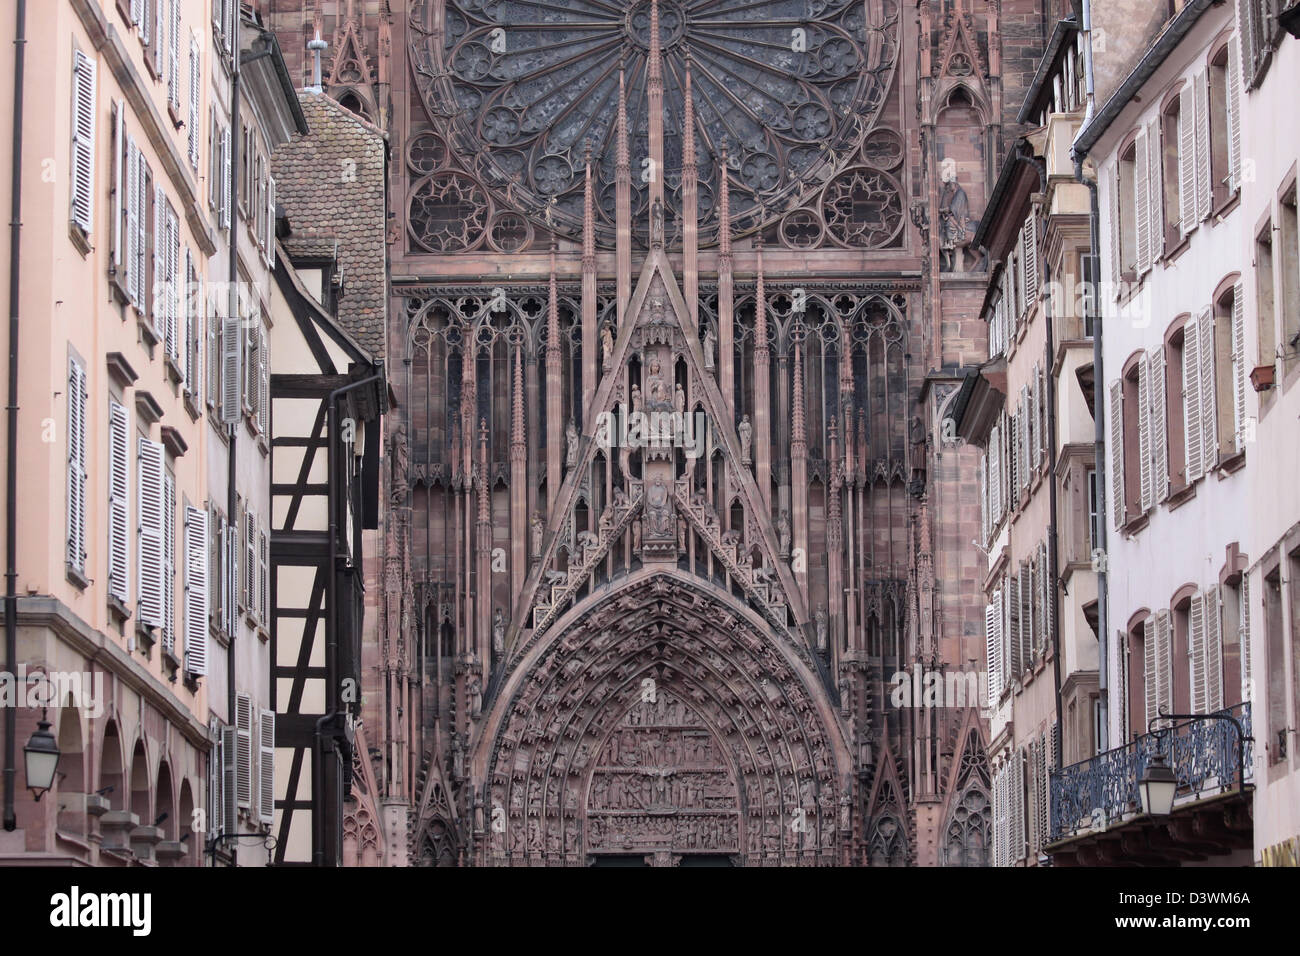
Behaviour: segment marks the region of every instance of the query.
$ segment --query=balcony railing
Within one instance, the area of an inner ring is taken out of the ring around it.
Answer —
[[[1239,736],[1229,721],[1207,719],[1177,723],[1166,731],[1140,736],[1130,743],[1050,774],[1050,843],[1087,833],[1102,831],[1140,812],[1139,783],[1152,756],[1162,749],[1178,781],[1174,808],[1238,788]],[[1251,703],[1245,702],[1219,712],[1240,720],[1245,737],[1251,738]],[[1247,747],[1243,764],[1246,783],[1253,780],[1252,755]]]

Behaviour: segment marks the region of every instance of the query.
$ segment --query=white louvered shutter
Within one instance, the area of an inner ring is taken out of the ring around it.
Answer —
[[[141,25],[142,36],[147,37],[147,24],[143,23],[144,19],[144,0],[131,0],[130,8],[131,14],[131,23],[134,25]]]
[[[1011,843],[1014,862],[1024,861],[1026,854],[1025,780],[1025,756],[1023,751],[1018,751],[1013,754],[1012,761],[1013,774],[1012,779],[1012,822]]]
[[[1120,169],[1121,163],[1117,160],[1111,167],[1108,186],[1109,200],[1111,281],[1113,286],[1112,295],[1118,297],[1123,273],[1123,251],[1121,242],[1120,197]]]
[[[1217,585],[1206,590],[1204,597],[1204,668],[1206,691],[1206,712],[1217,712],[1224,706],[1223,691],[1223,660],[1220,597],[1220,590]]]
[[[149,626],[160,627],[164,626],[163,567],[164,450],[162,445],[141,436],[138,447],[138,499],[139,609],[140,621]]]
[[[989,476],[990,532],[1000,524],[1002,514],[1001,493],[1001,472],[1000,427],[995,425],[990,433],[988,460]]]
[[[1213,312],[1207,308],[1198,321],[1199,338],[1199,355],[1201,363],[1200,388],[1201,408],[1203,471],[1207,473],[1219,463],[1216,349]]]
[[[226,617],[225,626],[227,633],[233,637],[239,633],[239,560],[240,548],[238,519],[227,522],[225,540],[225,560],[226,564],[224,578],[226,589],[225,605],[226,609]]]
[[[180,356],[179,300],[181,292],[181,272],[179,219],[169,203],[166,208],[166,215],[168,228],[167,243],[167,282],[166,291],[168,350],[173,362],[179,365]]]
[[[181,257],[181,267],[178,277],[180,285],[177,301],[179,313],[180,346],[182,353],[180,360],[184,391],[191,394],[195,392],[194,383],[197,378],[197,370],[194,364],[195,351],[194,346],[197,322],[194,313],[194,269],[191,249],[186,246]]]
[[[1140,128],[1137,134],[1135,143],[1134,184],[1133,194],[1136,235],[1136,270],[1138,275],[1145,274],[1151,267],[1151,245],[1149,203],[1149,162],[1148,139],[1145,128]]]
[[[198,676],[207,675],[209,602],[209,539],[208,514],[205,509],[187,505],[185,510],[184,579],[184,666],[188,673]]]
[[[1117,380],[1110,385],[1109,405],[1110,427],[1108,438],[1111,454],[1111,472],[1112,486],[1111,491],[1112,519],[1116,530],[1123,527],[1126,515],[1124,469],[1124,443],[1123,390],[1122,381]]]
[[[1188,649],[1192,712],[1199,714],[1207,712],[1207,694],[1205,634],[1205,595],[1198,593],[1191,597],[1188,619]]]
[[[1044,445],[1044,433],[1042,428],[1040,376],[1037,364],[1033,372],[1032,387],[1030,394],[1030,423],[1032,435],[1031,468],[1037,468],[1042,461]]]
[[[191,34],[189,54],[189,91],[187,133],[188,157],[192,168],[197,172],[199,167],[200,155],[200,132],[199,125],[201,69],[201,54],[197,38]]]
[[[987,544],[990,533],[990,514],[988,496],[988,455],[986,450],[979,458],[978,467],[979,494],[980,500],[980,544]]]
[[[1021,565],[1020,597],[1022,604],[1020,653],[1018,665],[1022,672],[1028,669],[1032,656],[1032,649],[1037,623],[1035,612],[1035,593],[1034,570],[1031,562],[1027,561]]]
[[[1256,45],[1256,37],[1254,20],[1257,15],[1253,0],[1237,0],[1238,14],[1237,32],[1241,38],[1241,81],[1243,90],[1251,88],[1255,64],[1258,53]]]
[[[109,426],[108,484],[109,488],[109,533],[108,570],[110,594],[125,605],[130,599],[129,568],[130,511],[129,486],[130,459],[129,454],[129,412],[125,406],[113,400],[110,404]]]
[[[181,102],[180,95],[180,78],[179,41],[181,30],[180,0],[169,0],[170,8],[170,25],[168,53],[168,85],[169,101],[173,109],[179,112]]]
[[[1239,34],[1234,32],[1229,41],[1225,92],[1226,104],[1229,192],[1235,192],[1240,188],[1242,176],[1241,109],[1240,99],[1241,93],[1240,53]]]
[[[143,160],[133,138],[128,135],[127,146],[127,179],[126,194],[127,208],[126,225],[127,235],[125,241],[127,255],[126,268],[127,289],[131,302],[138,309],[143,307],[143,271],[141,267],[145,255],[141,246],[143,197],[141,191]]]
[[[235,832],[237,825],[239,801],[239,736],[236,726],[231,725],[222,727],[223,747],[222,761],[224,826],[228,832]]]
[[[259,822],[267,825],[274,823],[274,798],[275,794],[274,777],[275,733],[275,712],[268,709],[261,709],[259,716],[259,789],[258,816]]]
[[[67,505],[67,539],[66,560],[68,565],[80,572],[84,572],[86,565],[86,425],[87,403],[86,370],[76,361],[70,359],[68,385],[68,420]]]
[[[263,624],[269,626],[269,542],[264,525],[259,531],[258,536],[259,566],[259,581],[258,585],[259,597],[259,617]]]
[[[1250,618],[1249,576],[1243,572],[1238,589],[1238,615],[1241,685],[1240,691],[1243,702],[1253,700]]]
[[[71,220],[88,234],[92,233],[94,204],[96,100],[96,61],[77,49],[74,53],[74,86],[72,128],[73,132],[71,165],[72,171]]]
[[[126,153],[125,144],[125,101],[120,99],[114,102],[112,114],[112,169],[113,177],[111,219],[110,227],[111,239],[111,265],[113,273],[119,282],[123,282],[124,278],[123,219],[126,205],[124,190],[126,177],[125,168]]]
[[[166,334],[166,313],[164,297],[162,293],[166,266],[166,242],[165,238],[166,222],[165,205],[167,200],[163,187],[157,186],[154,193],[153,242],[153,288],[149,290],[152,296],[153,326],[158,341],[164,341]]]
[[[1143,650],[1144,656],[1143,667],[1144,705],[1145,723],[1149,726],[1151,720],[1156,716],[1159,699],[1159,625],[1156,616],[1147,617],[1144,633]],[[1141,732],[1146,733],[1145,726]]]
[[[211,837],[220,836],[224,831],[225,812],[224,793],[224,735],[219,727],[210,727],[210,732],[214,737],[208,760],[208,779],[207,826]]]
[[[1163,502],[1168,496],[1170,487],[1168,445],[1167,384],[1164,345],[1160,344],[1151,349],[1148,356],[1150,369],[1150,430],[1152,454],[1153,488],[1153,503]]]
[[[221,378],[220,387],[221,421],[225,424],[238,424],[241,414],[241,371],[243,356],[243,347],[241,339],[241,321],[237,318],[222,318],[220,369]]]
[[[1008,684],[1019,677],[1021,610],[1020,581],[1019,569],[1009,572],[1006,584],[1008,599],[1007,633],[1004,640],[1005,650],[1005,660],[1004,667]]]
[[[987,703],[990,708],[996,707],[1001,693],[1000,678],[1000,659],[1001,645],[999,631],[1000,618],[998,610],[1001,594],[995,591],[992,603],[986,605],[985,613],[986,645],[986,679],[988,699]]]
[[[1160,119],[1156,118],[1149,123],[1147,129],[1148,157],[1148,192],[1146,198],[1149,208],[1150,227],[1149,252],[1152,265],[1163,257],[1165,249],[1165,234],[1163,182],[1163,154]]]
[[[1196,172],[1195,99],[1192,85],[1188,84],[1179,93],[1179,186],[1180,208],[1180,234],[1185,238],[1197,225],[1196,208]]]
[[[1207,71],[1203,70],[1196,75],[1194,82],[1196,133],[1196,215],[1198,220],[1203,220],[1209,217],[1213,203],[1213,190],[1209,117],[1208,76]]]
[[[138,151],[136,167],[137,179],[136,195],[137,211],[135,219],[137,232],[135,245],[137,280],[137,294],[136,305],[143,316],[147,317],[146,311],[150,290],[147,285],[149,249],[149,222],[148,217],[150,172],[142,152]]]
[[[219,212],[219,218],[220,228],[226,229],[231,227],[232,220],[231,205],[232,158],[231,149],[231,131],[228,126],[223,128],[221,142],[221,204]]]
[[[162,635],[163,649],[174,654],[175,640],[175,560],[176,538],[175,516],[176,512],[176,493],[174,476],[169,472],[164,472],[163,525],[163,595],[164,623]]]
[[[276,180],[269,176],[267,190],[268,199],[267,228],[265,240],[266,261],[269,267],[274,268],[275,260]]]
[[[253,710],[250,697],[239,693],[236,697],[236,726],[237,739],[236,776],[237,806],[246,809],[252,809],[252,714]]]
[[[260,428],[269,441],[269,417],[270,413],[269,398],[269,358],[267,337],[264,330],[259,333],[259,359],[258,398],[257,406],[259,423]]]
[[[1140,511],[1144,514],[1151,509],[1154,486],[1152,471],[1151,413],[1151,386],[1150,365],[1147,353],[1142,353],[1138,360],[1138,399],[1137,420],[1139,435],[1138,445],[1140,492]]]
[[[1172,712],[1173,694],[1173,633],[1171,616],[1168,609],[1157,611],[1157,673],[1158,709],[1167,712]]]
[[[1023,249],[1025,296],[1027,307],[1032,306],[1035,300],[1038,289],[1038,270],[1036,220],[1035,214],[1031,210],[1030,215],[1026,220],[1023,229]]]
[[[1232,366],[1235,450],[1240,451],[1244,450],[1248,436],[1247,423],[1247,386],[1249,373],[1247,368],[1245,343],[1244,292],[1243,282],[1239,281],[1234,285],[1231,324],[1231,362]]]
[[[246,510],[244,524],[245,551],[244,556],[244,580],[245,595],[244,602],[248,612],[253,617],[257,617],[258,599],[258,578],[257,519],[254,512]]]
[[[1183,391],[1184,433],[1186,464],[1186,478],[1188,485],[1199,479],[1204,473],[1204,459],[1202,454],[1203,428],[1202,424],[1201,373],[1199,323],[1195,317],[1188,319],[1184,325],[1183,352]]]

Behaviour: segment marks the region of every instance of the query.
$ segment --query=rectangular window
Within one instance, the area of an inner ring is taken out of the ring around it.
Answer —
[[[1090,557],[1099,546],[1100,537],[1099,514],[1098,506],[1099,502],[1097,476],[1095,469],[1089,469],[1087,473],[1089,536],[1088,552]]]
[[[138,546],[138,594],[140,621],[148,626],[161,628],[165,626],[164,585],[164,545],[165,453],[162,445],[142,436],[138,439]]]
[[[94,198],[96,102],[96,62],[79,50],[74,50],[71,163],[71,221],[88,237],[93,228]]]
[[[69,363],[68,391],[67,528],[66,562],[69,568],[84,577],[86,569],[86,486],[87,482],[85,445],[87,398],[86,372],[84,366],[74,358]]]
[[[129,497],[129,452],[130,416],[127,407],[111,399],[109,413],[109,444],[108,467],[109,502],[108,578],[110,595],[123,605],[130,601],[129,567],[130,510]]]

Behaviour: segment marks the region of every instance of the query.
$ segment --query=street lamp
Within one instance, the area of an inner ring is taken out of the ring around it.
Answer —
[[[1177,778],[1165,759],[1163,752],[1157,752],[1149,762],[1143,775],[1139,782],[1139,790],[1143,812],[1154,817],[1168,816],[1171,812],[1178,783]]]
[[[55,737],[50,732],[51,723],[42,719],[24,748],[26,777],[28,787],[37,801],[52,788],[60,754]]]

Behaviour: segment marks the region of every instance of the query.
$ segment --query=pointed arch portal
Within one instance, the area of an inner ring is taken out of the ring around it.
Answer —
[[[499,692],[475,753],[475,768],[488,782],[492,838],[485,842],[486,863],[582,865],[618,857],[657,859],[715,857],[745,865],[844,863],[851,840],[851,765],[841,726],[817,686],[816,665],[806,651],[718,586],[672,568],[647,568],[605,587],[575,606],[539,639],[524,648]]]

